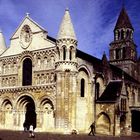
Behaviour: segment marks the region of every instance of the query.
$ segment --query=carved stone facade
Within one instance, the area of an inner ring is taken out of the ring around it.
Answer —
[[[115,51],[118,41],[119,40],[112,42],[110,50],[110,64],[104,53],[102,60],[100,60],[77,49],[77,41],[70,16],[69,11],[66,9],[59,31],[57,39],[55,39],[49,36],[47,31],[40,26],[27,15],[11,38],[10,47],[5,50],[2,47],[3,52],[0,56],[0,129],[23,130],[23,126],[28,129],[29,125],[33,124],[37,131],[54,132],[67,134],[75,130],[79,133],[88,133],[90,124],[95,121],[96,123],[96,133],[110,135],[130,135],[132,131],[140,130],[140,127],[137,127],[135,121],[137,115],[139,115],[140,103],[140,85],[138,79],[130,76],[132,74],[123,69],[123,64],[127,62],[127,67],[131,67],[132,59],[128,64],[128,60],[120,61],[116,60],[116,56],[112,56],[114,51],[119,57],[119,52]],[[118,28],[115,34],[116,40],[118,37]],[[122,63],[119,69],[118,63]],[[135,63],[132,64],[135,68]],[[113,66],[116,64],[117,62],[117,66]]]

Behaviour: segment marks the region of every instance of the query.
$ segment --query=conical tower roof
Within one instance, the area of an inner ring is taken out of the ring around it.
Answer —
[[[6,49],[6,45],[4,37],[2,31],[0,29],[0,54],[2,54]]]
[[[124,7],[123,7],[118,18],[115,28],[116,29],[124,28],[128,28],[133,29],[133,27],[131,23],[128,15]]]
[[[57,39],[68,38],[77,40],[76,39],[76,37],[73,26],[70,15],[68,8],[67,10],[66,8],[64,16],[60,25],[59,31],[58,34]]]

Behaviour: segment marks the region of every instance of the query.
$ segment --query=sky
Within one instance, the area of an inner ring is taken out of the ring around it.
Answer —
[[[77,48],[85,52],[98,58],[102,58],[104,51],[109,57],[109,44],[114,38],[113,31],[123,3],[124,3],[125,7],[130,19],[134,29],[134,41],[137,46],[138,56],[140,56],[140,0],[0,0],[0,28],[4,35],[6,42],[7,46],[11,45],[10,44],[10,38],[15,31],[22,20],[26,15],[26,13],[30,13],[30,17],[36,22],[48,31],[49,36],[56,38],[58,33],[60,24],[64,14],[66,8],[69,9],[73,24],[75,32],[78,42]]]

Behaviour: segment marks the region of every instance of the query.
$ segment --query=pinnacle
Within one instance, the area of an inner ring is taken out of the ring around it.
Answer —
[[[123,7],[121,11],[116,24],[115,29],[126,28],[128,28],[133,29],[133,28],[128,15],[124,7]]]
[[[65,11],[69,11],[69,10],[68,6],[65,10]]]
[[[30,15],[31,14],[27,12],[26,15],[26,17],[29,17]]]
[[[57,39],[68,38],[77,40],[76,39],[76,37],[73,26],[70,15],[68,8],[66,8],[65,13],[60,26],[58,34]]]
[[[6,46],[4,37],[1,29],[0,31],[0,54],[1,54],[6,50]]]

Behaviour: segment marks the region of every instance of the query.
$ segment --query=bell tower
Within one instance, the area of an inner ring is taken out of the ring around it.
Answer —
[[[134,30],[129,18],[129,17],[124,7],[121,10],[120,14],[117,21],[116,25],[114,29],[114,42],[113,40],[110,44],[110,48],[109,52],[110,56],[110,63],[122,69],[130,75],[132,76],[136,76],[137,74],[137,67],[136,63],[137,59],[137,55],[136,46],[133,40],[133,34]]]
[[[77,62],[76,55],[77,41],[75,33],[71,19],[70,14],[68,9],[66,9],[65,12],[64,16],[60,25],[60,26],[57,38],[57,47],[58,55],[56,63],[55,62],[57,79],[56,81],[57,93],[57,97],[56,101],[57,105],[56,112],[56,127],[58,130],[59,131],[61,130],[66,133],[70,133],[75,127],[76,104],[76,87],[77,81],[76,83],[77,71]]]

